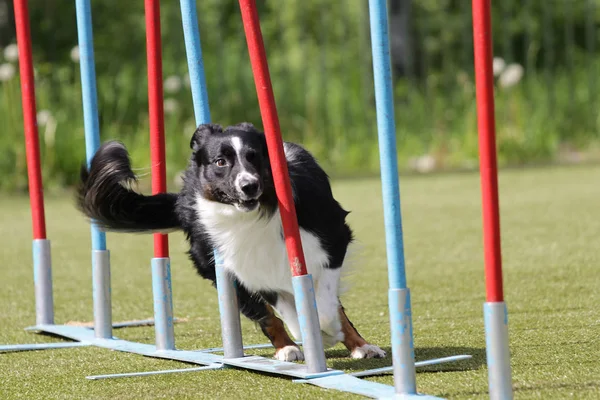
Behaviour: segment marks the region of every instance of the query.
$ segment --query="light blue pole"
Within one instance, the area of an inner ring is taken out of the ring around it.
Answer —
[[[95,66],[94,57],[91,8],[89,0],[76,0],[76,6],[78,37],[84,119],[87,164],[89,168],[92,159],[100,144]],[[106,338],[112,338],[112,325],[109,252],[106,248],[106,240],[104,232],[100,231],[93,222],[91,228],[92,254],[93,284],[94,318],[95,337]]]
[[[202,53],[195,0],[181,0],[180,3],[189,74],[194,108],[195,119],[197,125],[209,123],[211,119]],[[225,358],[235,358],[243,356],[243,343],[241,333],[241,327],[235,286],[231,276],[224,271],[220,256],[215,249],[214,253],[218,296],[219,302],[223,345]]]
[[[208,123],[211,121],[204,67],[197,16],[196,4],[194,0],[181,0],[180,3],[188,66],[194,109],[195,119],[197,125]]]
[[[416,383],[411,314],[410,293],[406,285],[405,266],[397,159],[392,77],[388,31],[387,0],[369,0],[369,7],[377,118],[385,228],[389,286],[389,300],[394,378],[396,392],[402,394],[416,394]]]

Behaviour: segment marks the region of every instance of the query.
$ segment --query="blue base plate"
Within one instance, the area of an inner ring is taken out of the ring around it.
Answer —
[[[88,346],[94,346],[119,351],[138,354],[150,357],[173,360],[202,365],[198,368],[179,369],[89,376],[88,379],[99,379],[190,372],[222,368],[228,366],[278,375],[282,375],[297,378],[294,382],[311,384],[323,388],[353,393],[373,398],[390,399],[407,399],[411,398],[426,399],[437,399],[439,398],[420,394],[410,395],[397,395],[393,386],[359,379],[360,377],[392,372],[392,367],[387,367],[347,374],[340,370],[329,369],[325,372],[317,373],[308,372],[306,364],[291,363],[258,356],[249,356],[225,360],[223,356],[210,353],[223,350],[216,348],[190,351],[186,350],[157,350],[154,345],[127,341],[113,337],[112,339],[96,338],[93,330],[86,327],[65,325],[39,325],[27,328],[27,330],[52,334],[73,340],[75,342],[23,345],[0,346],[0,352],[43,349],[48,348],[62,348]],[[466,359],[472,357],[467,355],[455,356],[417,362],[416,367]],[[244,349],[257,348],[267,348],[271,345],[249,345]]]
[[[263,357],[253,356],[231,359],[224,359],[223,356],[201,351],[169,350],[157,350],[154,345],[138,343],[119,339],[115,337],[111,339],[95,338],[93,330],[85,327],[61,325],[37,325],[26,329],[32,331],[49,333],[73,340],[78,341],[80,346],[89,345],[119,351],[133,353],[151,357],[174,360],[207,366],[217,364],[222,364],[252,370],[297,378],[307,379],[335,374],[343,374],[343,371],[331,370],[321,373],[312,373],[308,371],[306,365],[289,362],[280,361]]]

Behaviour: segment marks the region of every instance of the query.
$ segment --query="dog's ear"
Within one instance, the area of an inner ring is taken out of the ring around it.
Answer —
[[[212,124],[202,124],[198,126],[191,139],[190,144],[190,148],[195,152],[199,151],[203,147],[205,143],[207,138],[212,135],[222,133],[222,127],[218,124]]]
[[[238,124],[232,126],[232,127],[243,131],[250,132],[258,132],[258,131],[252,123],[247,122],[243,122]]]

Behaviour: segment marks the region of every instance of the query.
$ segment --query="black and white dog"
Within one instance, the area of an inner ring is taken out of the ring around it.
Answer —
[[[224,261],[224,266],[237,280],[241,312],[259,325],[276,349],[275,358],[286,361],[303,360],[303,354],[287,333],[281,320],[275,314],[274,310],[280,315],[295,338],[301,340],[298,318],[293,295],[292,282],[264,134],[247,122],[225,128],[215,124],[199,125],[191,140],[192,151],[181,192],[146,196],[133,191],[130,184],[137,179],[132,171],[127,151],[121,143],[113,141],[103,144],[92,160],[90,170],[82,168],[82,180],[78,194],[78,205],[81,211],[106,231],[137,232],[166,232],[182,228],[190,245],[189,255],[201,276],[216,283],[213,249],[217,249]],[[330,346],[342,341],[354,358],[384,357],[385,353],[379,347],[369,344],[361,337],[347,317],[338,297],[340,276],[348,247],[353,239],[351,230],[344,220],[348,214],[333,197],[328,177],[310,154],[297,144],[284,143],[285,150],[308,272],[313,276],[320,325],[325,346]]]

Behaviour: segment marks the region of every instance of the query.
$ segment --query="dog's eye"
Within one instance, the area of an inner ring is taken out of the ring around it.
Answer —
[[[218,167],[223,167],[227,165],[227,161],[221,157],[214,162]]]
[[[252,152],[250,152],[246,154],[246,160],[250,162],[254,162],[256,159],[256,153]]]

